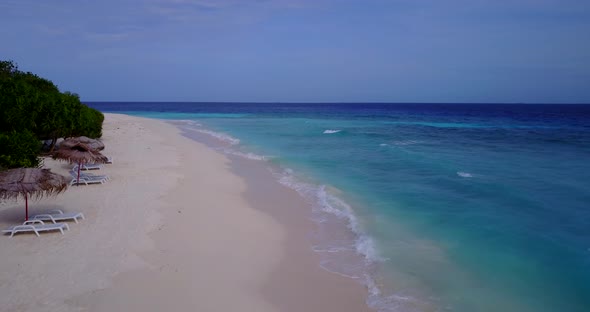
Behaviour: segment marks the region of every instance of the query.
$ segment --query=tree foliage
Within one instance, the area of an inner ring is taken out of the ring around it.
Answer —
[[[41,147],[41,143],[33,133],[25,129],[24,131],[20,132],[14,131],[7,133],[0,133],[0,166],[7,169],[22,167],[38,167],[40,162],[38,156]]]
[[[78,95],[70,92],[60,92],[58,88],[53,82],[29,72],[19,71],[17,66],[11,61],[0,61],[0,168],[9,168],[23,166],[35,166],[39,163],[32,160],[31,153],[37,155],[39,151],[39,140],[52,140],[51,148],[60,137],[85,136],[98,139],[102,134],[102,125],[104,118],[102,113],[81,103]]]

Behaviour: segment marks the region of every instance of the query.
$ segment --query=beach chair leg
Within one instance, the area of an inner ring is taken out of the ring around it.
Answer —
[[[80,214],[81,219],[84,220],[85,220],[85,218],[84,214]]]
[[[15,231],[12,231],[10,236],[12,239],[13,235],[14,237]]]
[[[59,229],[62,235],[64,235],[64,232],[62,228]]]
[[[65,225],[66,230],[68,230],[69,232],[70,229],[68,224],[66,222]]]
[[[38,238],[40,235],[38,231],[36,230],[34,230],[35,233]]]

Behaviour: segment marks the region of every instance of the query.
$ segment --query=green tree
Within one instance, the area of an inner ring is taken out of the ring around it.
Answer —
[[[20,132],[14,131],[7,133],[0,133],[0,168],[7,169],[21,167],[38,167],[40,163],[38,156],[41,146],[40,142],[33,133],[27,130]]]
[[[38,76],[32,73],[19,71],[15,63],[11,61],[0,61],[0,133],[3,146],[0,150],[0,166],[6,168],[17,166],[37,165],[37,162],[31,156],[31,151],[39,152],[39,148],[31,144],[31,138],[35,139],[38,146],[39,140],[52,140],[51,150],[59,137],[84,136],[99,138],[102,134],[102,124],[105,116],[100,112],[81,103],[78,94],[67,92],[60,92],[57,86],[49,80]],[[6,146],[16,146],[17,142],[22,142],[23,148],[10,149]]]

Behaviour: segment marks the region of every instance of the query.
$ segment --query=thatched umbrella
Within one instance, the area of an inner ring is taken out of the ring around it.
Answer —
[[[79,143],[72,144],[60,145],[60,147],[57,151],[53,153],[53,158],[67,161],[71,163],[78,163],[78,174],[77,185],[79,185],[80,169],[84,163],[108,163],[108,158],[97,151],[91,148],[87,145],[83,143]]]
[[[0,172],[0,199],[16,198],[20,196],[25,198],[26,216],[25,220],[28,220],[28,198],[33,197],[40,198],[44,196],[56,195],[67,189],[68,183],[67,178],[58,174],[52,173],[49,169],[31,168],[17,168]]]
[[[94,150],[99,151],[103,150],[105,147],[104,143],[98,140],[89,138],[85,136],[82,136],[78,137],[74,137],[63,141],[60,145],[60,147],[63,147],[70,148],[76,144],[78,143],[82,143],[86,145],[90,148]]]

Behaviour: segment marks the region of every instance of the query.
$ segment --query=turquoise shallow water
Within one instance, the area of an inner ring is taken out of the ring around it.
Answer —
[[[162,103],[90,103],[99,109],[157,118],[195,121],[185,126],[227,142],[225,152],[266,161],[278,168],[277,178],[314,202],[316,220],[321,226],[314,248],[325,255],[322,265],[328,270],[351,276],[368,285],[373,292],[369,304],[383,311],[590,311],[590,107],[549,105],[453,105],[313,104],[299,105]],[[349,234],[329,232],[338,221],[349,226]]]

